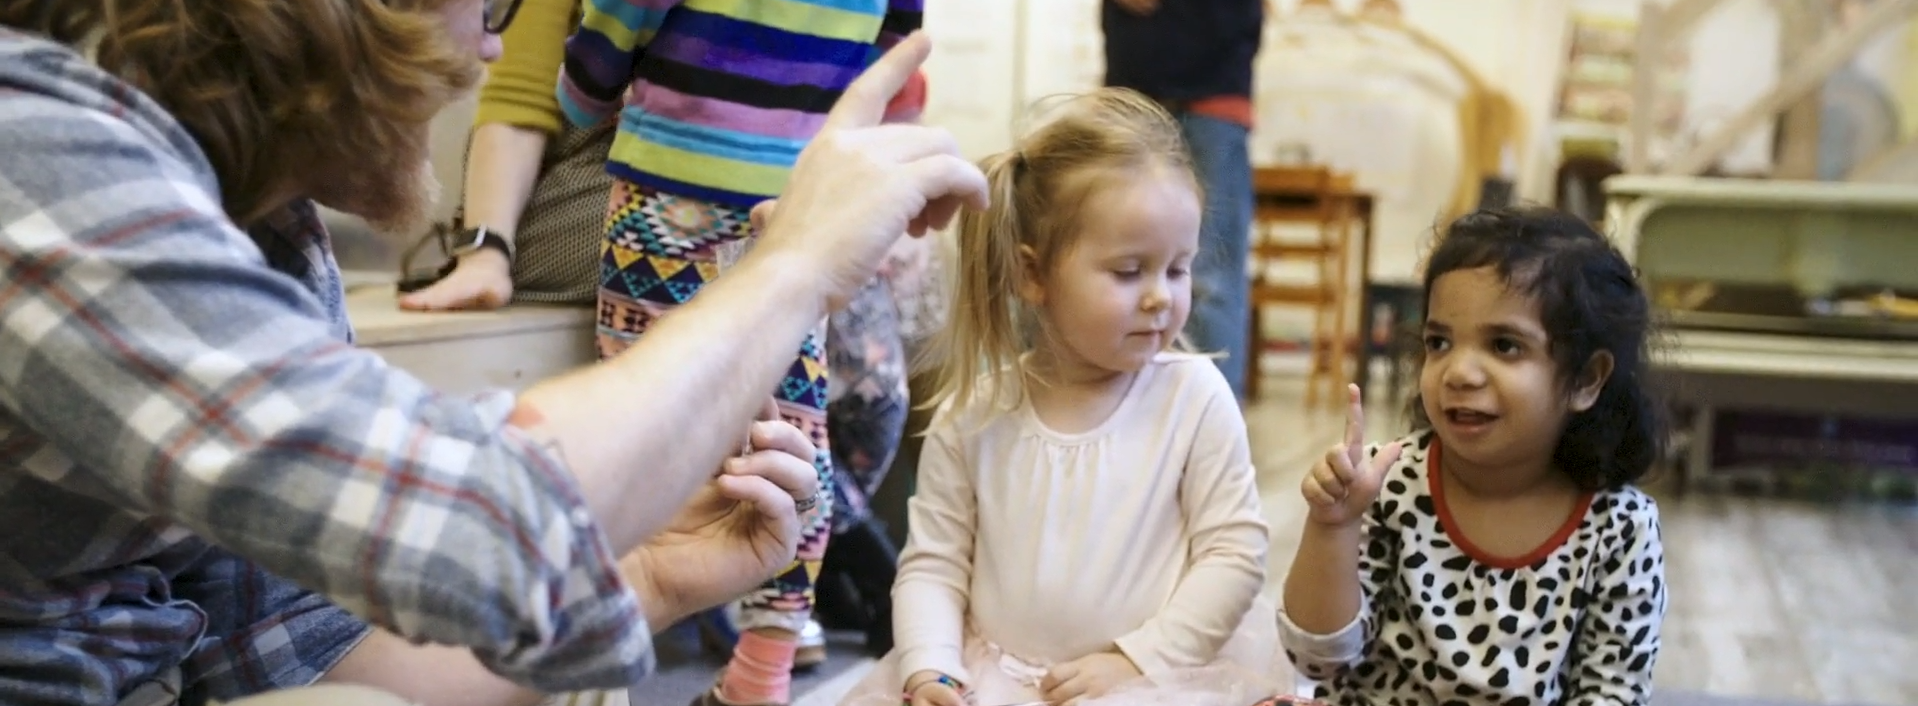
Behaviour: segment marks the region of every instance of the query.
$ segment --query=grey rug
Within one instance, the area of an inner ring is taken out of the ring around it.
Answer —
[[[1653,706],[1827,706],[1811,702],[1785,700],[1763,699],[1751,697],[1712,694],[1701,692],[1676,690],[1657,690],[1653,697]],[[1848,706],[1865,706],[1860,704]]]
[[[659,669],[653,676],[627,690],[632,706],[684,706],[712,686],[717,672],[726,662],[728,655],[702,651],[695,636],[675,631],[659,635],[655,644],[659,652]],[[815,686],[866,662],[863,635],[858,633],[828,633],[828,660],[813,671],[793,676],[792,692],[796,698],[807,693]]]

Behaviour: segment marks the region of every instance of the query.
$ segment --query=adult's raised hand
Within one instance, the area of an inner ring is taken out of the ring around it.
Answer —
[[[776,206],[764,205],[753,215],[764,226],[755,254],[796,256],[829,284],[828,303],[833,310],[841,307],[876,270],[893,242],[904,233],[920,235],[930,229],[943,228],[962,206],[986,207],[988,190],[983,173],[960,155],[955,139],[945,129],[909,124],[882,124],[885,107],[930,54],[930,39],[922,33],[914,33],[880,58],[849,86],[823,123],[822,129],[801,153]]]

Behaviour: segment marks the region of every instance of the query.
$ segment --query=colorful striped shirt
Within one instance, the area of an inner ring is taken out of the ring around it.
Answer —
[[[557,97],[570,122],[585,128],[619,114],[619,132],[608,158],[608,171],[618,178],[673,194],[744,207],[779,194],[799,152],[817,132],[826,114],[849,84],[882,52],[920,26],[923,0],[583,0],[582,24],[568,42]]]

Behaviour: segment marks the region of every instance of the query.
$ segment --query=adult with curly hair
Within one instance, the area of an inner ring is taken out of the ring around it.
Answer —
[[[898,234],[945,222],[963,201],[983,201],[983,181],[943,132],[878,124],[882,107],[930,50],[920,37],[887,54],[850,88],[800,162],[778,209],[756,208],[763,241],[736,266],[741,275],[706,288],[697,327],[667,320],[625,354],[514,393],[448,396],[352,344],[340,280],[315,202],[408,233],[429,211],[428,124],[439,111],[472,89],[517,3],[509,0],[0,0],[0,267],[7,273],[0,291],[0,701],[11,704],[206,703],[328,682],[367,685],[427,704],[535,703],[540,693],[618,687],[643,679],[653,664],[649,628],[745,591],[793,559],[801,513],[819,504],[810,443],[792,426],[768,420],[740,438],[810,328],[866,281]]]

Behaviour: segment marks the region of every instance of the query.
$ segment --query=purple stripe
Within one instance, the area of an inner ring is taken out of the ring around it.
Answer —
[[[696,36],[675,35],[658,37],[648,49],[648,53],[683,64],[782,85],[807,85],[833,90],[843,90],[861,72],[861,67],[849,67],[827,63],[789,60],[766,55],[751,49],[718,44]]]
[[[764,136],[793,139],[809,139],[815,136],[823,123],[825,115],[793,110],[761,108],[678,92],[642,80],[636,86],[632,94],[639,97],[638,107],[645,111],[673,121]]]

